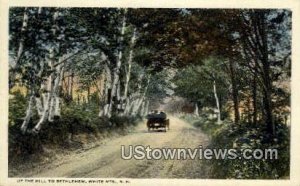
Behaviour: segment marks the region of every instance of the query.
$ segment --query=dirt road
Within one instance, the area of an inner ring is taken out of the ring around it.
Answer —
[[[148,132],[144,123],[139,125],[128,135],[117,138],[97,147],[81,153],[71,155],[52,163],[50,167],[33,172],[28,172],[23,176],[38,177],[95,177],[99,178],[112,177],[116,177],[120,178],[124,177],[131,178],[204,178],[207,176],[206,171],[201,164],[203,163],[199,160],[168,160],[164,159],[156,160],[137,160],[135,159],[125,160],[121,158],[121,145],[125,145],[128,151],[130,145],[136,146],[137,145],[149,146],[152,148],[160,148],[164,147],[173,148],[195,148],[201,145],[204,147],[208,144],[208,137],[198,129],[187,123],[186,122],[175,117],[170,117],[170,130],[166,132]]]

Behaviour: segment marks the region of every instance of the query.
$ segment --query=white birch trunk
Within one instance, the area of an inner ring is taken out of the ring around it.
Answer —
[[[56,116],[60,116],[60,101],[59,94],[58,90],[60,85],[61,87],[62,75],[62,69],[59,64],[59,66],[57,68],[58,72],[56,72],[56,77],[54,73],[51,74],[48,80],[48,88],[47,93],[43,95],[44,105],[42,117],[40,119],[38,123],[35,127],[34,129],[37,133],[40,129],[42,124],[48,119],[48,121],[52,122],[55,115]]]
[[[19,66],[21,57],[23,53],[24,49],[24,43],[25,41],[24,32],[26,32],[28,28],[28,24],[29,18],[28,11],[27,9],[29,8],[25,8],[24,10],[23,19],[21,30],[21,37],[20,39],[18,48],[16,56],[13,64],[9,64],[11,67],[11,69],[17,69]],[[9,86],[10,88],[14,86],[15,79],[16,77],[16,73],[15,71],[11,71],[10,76]]]
[[[217,108],[217,123],[219,124],[223,123],[221,121],[221,115],[219,101],[218,94],[217,96],[216,83],[214,79],[213,84],[214,95],[215,99]]]
[[[116,65],[114,69],[113,76],[113,80],[111,93],[110,102],[108,107],[108,111],[106,114],[106,116],[111,117],[112,113],[112,109],[115,103],[114,104],[115,99],[114,101],[117,91],[117,86],[119,82],[120,68],[121,68],[123,52],[122,49],[122,48],[121,46],[119,51],[118,50],[118,55]],[[126,25],[126,10],[125,13],[123,17],[121,29],[120,44],[122,46],[122,45],[124,38],[125,31]]]
[[[44,106],[43,113],[40,119],[33,129],[33,133],[34,132],[38,133],[40,131],[41,127],[48,118],[49,121],[53,121],[53,116],[55,101],[55,91],[60,79],[60,74],[57,70],[57,68],[61,69],[61,65],[59,65],[55,70],[55,48],[53,45],[49,50],[49,62],[50,69],[52,72],[50,75],[48,79],[48,85],[46,97],[44,101]],[[54,29],[52,29],[53,35],[56,36],[59,29],[60,29],[56,21],[58,19],[59,13],[57,10],[53,15]],[[59,50],[59,44],[58,46],[58,52]],[[41,9],[39,9],[40,13]],[[55,72],[52,71],[56,70]]]
[[[133,105],[133,103],[130,98],[127,97],[125,105],[124,114],[122,115],[128,115],[130,112]]]
[[[130,105],[129,111],[129,115],[134,116],[135,116],[139,106],[140,98],[136,98],[138,99],[133,100]]]
[[[46,93],[43,94],[43,103],[44,109],[43,107],[43,112],[38,122],[33,129],[33,133],[34,132],[38,133],[40,130],[43,123],[48,119],[50,106],[50,102],[53,89],[54,80],[54,73],[51,73],[44,85],[41,87],[46,89]],[[48,62],[51,69],[52,70],[53,70],[54,62],[53,60],[54,50],[52,47],[49,52],[50,54],[50,58],[49,62]]]
[[[61,115],[57,112],[60,112],[59,105],[58,89],[61,84],[60,82],[62,79],[62,73],[61,73],[63,68],[62,67],[61,60],[65,59],[62,56],[58,61],[58,65],[55,67],[55,59],[54,61],[55,53],[55,49],[53,46],[52,50],[53,49],[51,57],[50,56],[52,65],[51,68],[51,69],[55,70],[53,79],[53,84],[52,88],[50,92],[50,106],[49,110],[48,121],[53,122],[55,114]],[[53,19],[55,23],[55,27],[53,30],[53,34],[55,37],[60,30],[60,28],[56,21],[58,19],[59,13],[60,12],[56,11],[53,16]],[[58,44],[57,51],[61,50],[60,49],[59,42]],[[58,108],[55,107],[59,106],[58,107]]]
[[[145,106],[145,108],[143,116],[146,116],[149,112],[149,101],[147,99]]]
[[[141,105],[141,108],[138,114],[141,116],[143,116],[144,112],[145,112],[145,108],[146,104],[145,105],[145,101],[144,99]]]
[[[138,114],[143,102],[143,99],[144,97],[137,99],[135,104],[134,104],[131,114],[133,116],[139,115]]]
[[[195,116],[199,116],[199,112],[198,105],[199,104],[195,103],[195,107],[194,114]]]
[[[25,39],[23,35],[22,34],[19,44],[19,46],[17,54],[15,61],[14,68],[18,67],[19,63],[19,61],[24,50],[24,43]],[[21,33],[23,33],[27,31],[28,25],[29,16],[27,10],[29,8],[25,8],[23,17],[23,21],[21,31]]]
[[[31,95],[29,101],[28,106],[26,111],[26,115],[22,124],[21,129],[22,133],[25,133],[28,127],[29,122],[32,115],[32,110],[34,99],[34,95]]]
[[[33,132],[39,133],[38,132],[40,131],[41,127],[47,119],[48,119],[50,122],[52,118],[49,113],[50,111],[52,115],[52,108],[54,104],[54,102],[52,98],[54,93],[54,87],[56,82],[56,78],[54,72],[52,72],[49,77],[48,79],[48,83],[47,94],[44,104],[44,108],[42,116],[39,121],[35,126],[33,130]],[[55,50],[53,45],[49,50],[49,62],[50,70],[53,71],[54,71],[55,57]],[[55,12],[53,16],[53,17],[54,23],[58,17],[58,12]],[[55,29],[53,29],[53,34],[55,37],[58,27],[58,25],[55,25]]]
[[[58,90],[60,83],[61,79],[61,75],[62,69],[61,65],[59,65],[54,69],[56,70],[53,75],[54,80],[52,88],[50,92],[51,97],[50,100],[50,107],[49,112],[48,121],[53,122],[54,120],[53,121],[55,114],[56,106],[60,107],[59,106]],[[59,108],[56,109],[59,110]],[[57,112],[59,112],[58,110]],[[58,115],[60,115],[59,113]]]
[[[58,85],[54,91],[55,91],[55,99],[54,112],[54,116],[56,116],[60,117],[61,115],[61,111],[60,107],[61,109],[60,104],[61,106],[60,100],[61,102],[60,94],[62,86],[63,75],[64,67],[61,67],[59,72],[59,76]]]
[[[119,80],[117,87],[117,101],[118,101],[117,105],[118,113],[122,108],[121,93],[121,84]]]
[[[126,77],[124,87],[123,101],[124,99],[125,101],[128,95],[128,87],[130,79],[131,73],[132,63],[132,59],[131,61],[129,56],[127,71],[126,69]],[[131,50],[130,53],[132,52]]]
[[[148,88],[150,81],[150,75],[147,80],[147,84],[143,93],[141,97],[137,99],[137,103],[133,106],[133,111],[132,109],[131,115],[135,116],[139,113],[139,109],[140,109],[143,102],[145,98],[146,94],[148,90]]]
[[[57,76],[54,81],[54,86],[53,86],[51,91],[50,92],[50,103],[49,108],[50,106],[49,110],[48,121],[53,122],[54,115],[55,99],[55,91],[57,84],[56,86],[57,82]]]
[[[131,94],[131,98],[128,99],[127,97],[125,106],[124,115],[132,115],[133,110],[135,110],[135,106],[138,100],[137,100],[140,96],[140,94],[142,86],[142,80],[144,76],[144,70],[140,75],[138,79],[138,83],[137,87],[138,87],[137,91],[132,95]]]
[[[38,114],[40,117],[43,115],[43,105],[40,97],[35,97],[36,107]]]
[[[128,92],[128,88],[131,76],[131,71],[133,58],[134,54],[133,52],[133,48],[135,44],[136,38],[136,27],[133,32],[133,35],[131,39],[131,49],[129,53],[129,58],[127,64],[128,65],[126,69],[125,70],[126,74],[125,78],[124,92],[122,100],[123,101],[127,100]]]
[[[45,122],[48,117],[49,113],[49,108],[50,110],[49,104],[51,96],[50,92],[52,88],[52,76],[50,76],[48,80],[48,92],[43,96],[44,100],[44,107],[42,117],[40,118],[38,122],[35,126],[33,130],[33,132],[39,132],[43,123]]]
[[[54,114],[54,116],[56,116],[60,117],[61,115],[60,102],[61,98],[58,96],[56,96],[55,99]]]
[[[35,98],[36,108],[39,116],[41,117],[43,113],[43,105],[40,95],[38,96],[40,97],[36,97],[35,95]],[[41,68],[38,74],[37,73],[37,77],[42,78],[42,74],[44,70],[44,62],[41,62]],[[41,85],[41,89],[43,90],[44,88],[43,82]],[[39,11],[41,9],[40,7]]]
[[[103,116],[107,116],[108,112],[109,104],[110,99],[109,90],[111,90],[112,85],[112,81],[111,72],[108,66],[108,64],[105,64],[104,68],[105,70],[105,80],[104,97],[104,101],[105,103],[103,108],[100,107],[99,115],[100,117]]]

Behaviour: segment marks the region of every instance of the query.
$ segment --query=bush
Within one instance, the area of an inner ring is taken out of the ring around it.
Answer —
[[[252,149],[278,149],[278,159],[269,160],[241,159],[229,160],[231,159],[208,161],[212,166],[211,174],[213,178],[229,178],[252,179],[276,179],[289,176],[289,163],[290,159],[289,152],[290,151],[289,144],[289,130],[284,124],[276,124],[276,135],[274,138],[267,135],[266,129],[262,123],[255,126],[250,124],[242,124],[238,126],[232,125],[223,125],[212,137],[212,141],[209,148],[225,149],[235,148],[238,150],[247,148]]]
[[[17,121],[24,117],[24,113],[26,112],[27,102],[27,98],[20,93],[20,91],[16,91],[18,92],[15,92],[10,95],[9,104],[9,126],[10,126],[14,125]]]
[[[264,123],[258,122],[256,125],[244,122],[238,125],[236,125],[229,120],[224,120],[222,125],[218,125],[216,119],[209,119],[205,113],[201,113],[200,117],[188,116],[184,116],[181,118],[197,127],[210,136],[211,142],[207,148],[214,149],[230,149],[235,148],[239,153],[241,149],[277,149],[278,153],[278,158],[273,160],[237,159],[232,160],[228,159],[223,160],[219,159],[205,160],[205,165],[211,168],[210,175],[212,178],[225,179],[229,178],[242,179],[277,179],[289,177],[290,153],[290,132],[288,127],[281,123],[276,123],[276,135],[272,137],[268,134]]]
[[[218,131],[219,127],[220,129],[222,125],[217,124],[217,119],[204,119],[202,118],[194,122],[193,123],[194,126],[201,128],[201,130],[210,136],[213,136],[216,131]]]
[[[136,125],[140,118],[134,117],[125,117],[115,116],[111,118],[98,117],[99,107],[97,103],[93,102],[82,104],[77,104],[72,102],[67,105],[63,105],[62,110],[62,114],[60,118],[55,118],[53,122],[45,122],[39,134],[29,133],[22,134],[20,128],[22,124],[25,113],[27,99],[21,95],[17,94],[11,99],[9,105],[10,109],[9,142],[9,162],[12,163],[17,160],[22,162],[31,155],[43,152],[43,145],[48,145],[55,146],[59,148],[65,148],[69,146],[70,136],[82,134],[98,136],[98,134],[116,131],[120,132],[125,131],[126,127]],[[28,128],[32,129],[39,119],[36,112],[28,123]]]
[[[212,119],[209,119],[208,114],[209,113],[203,113],[203,111],[200,115],[200,116],[189,115],[185,115],[181,117],[183,119],[189,123],[193,124],[195,127],[199,128],[204,132],[208,134],[210,136],[211,136],[223,125],[219,125],[217,124],[217,120],[216,118]]]

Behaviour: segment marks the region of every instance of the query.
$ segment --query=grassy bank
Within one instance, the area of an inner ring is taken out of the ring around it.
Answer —
[[[206,160],[206,164],[211,167],[210,176],[212,178],[221,178],[226,179],[230,178],[241,179],[285,179],[289,178],[290,160],[290,131],[286,125],[279,123],[276,124],[276,135],[273,137],[267,135],[266,129],[264,124],[259,122],[255,125],[250,123],[242,122],[238,125],[235,124],[229,121],[225,121],[220,125],[216,124],[216,120],[205,117],[184,116],[183,119],[184,119],[195,126],[200,128],[201,130],[209,135],[211,139],[211,143],[208,148],[213,149],[235,149],[239,154],[244,149],[248,149],[252,150],[259,149],[277,149],[278,155],[278,159],[262,159],[258,160],[254,159],[233,159],[225,158],[224,160],[218,159]]]
[[[82,151],[97,146],[107,139],[122,135],[126,135],[130,130],[140,122],[142,118],[136,117],[125,117],[115,116],[111,118],[98,117],[99,106],[93,102],[82,104],[71,103],[63,107],[62,112],[62,116],[53,122],[48,122],[43,125],[42,130],[38,133],[27,133],[23,134],[20,129],[21,125],[23,121],[21,116],[25,109],[26,105],[26,101],[21,96],[10,100],[10,113],[15,113],[10,115],[9,122],[9,149],[8,153],[9,157],[9,176],[13,176],[29,168],[33,168],[42,164],[51,162],[61,154],[67,154],[76,151]],[[29,129],[33,127],[38,121],[38,117],[34,116],[33,117],[29,124]]]

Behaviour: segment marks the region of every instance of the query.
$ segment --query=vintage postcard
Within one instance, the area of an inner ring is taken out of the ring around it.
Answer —
[[[285,1],[164,1],[73,1],[33,1],[1,0],[1,115],[1,162],[0,186],[27,185],[207,185],[300,185],[299,126],[300,105],[299,84],[300,79],[299,54],[299,14],[300,2],[295,0]]]

